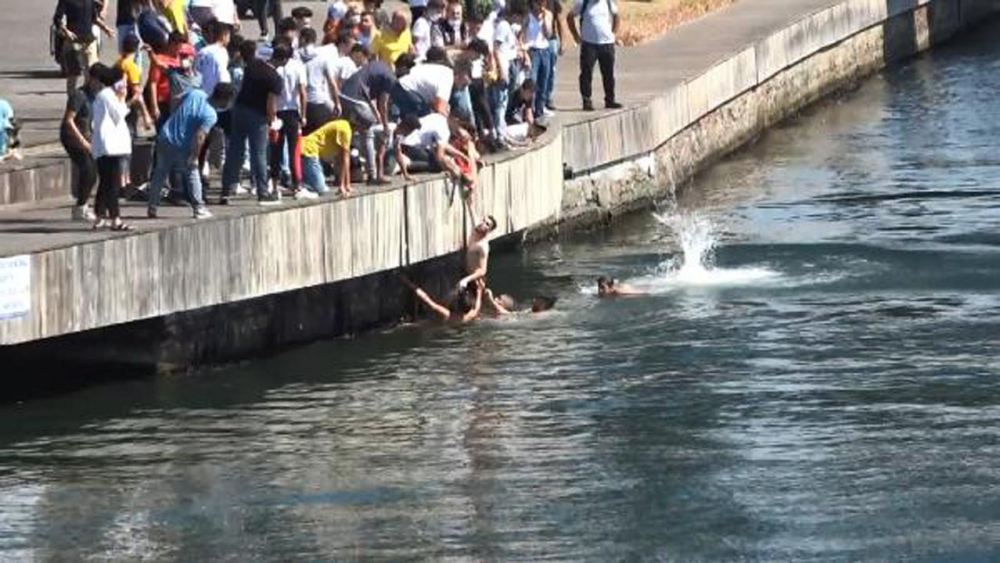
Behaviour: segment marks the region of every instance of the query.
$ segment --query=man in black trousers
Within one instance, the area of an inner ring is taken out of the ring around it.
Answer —
[[[575,0],[573,7],[567,17],[569,30],[580,47],[580,92],[583,99],[583,109],[590,112],[594,109],[592,98],[592,76],[595,63],[599,64],[603,82],[605,101],[605,107],[609,109],[618,109],[622,107],[616,100],[614,71],[615,59],[615,38],[619,25],[618,5],[615,0]],[[580,28],[576,23],[576,17],[580,17]]]

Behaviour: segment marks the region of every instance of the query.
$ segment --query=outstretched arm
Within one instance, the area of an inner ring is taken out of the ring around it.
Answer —
[[[494,295],[491,289],[487,288],[485,292],[488,302],[495,312],[499,315],[507,315],[511,314],[511,311],[507,310]]]
[[[405,276],[400,276],[401,281],[411,289],[412,289],[417,297],[429,308],[437,315],[446,321],[450,318],[450,312],[447,308],[433,300],[423,289],[417,286]]]

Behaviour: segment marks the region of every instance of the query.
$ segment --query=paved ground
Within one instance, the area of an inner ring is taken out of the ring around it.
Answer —
[[[647,100],[668,87],[698,74],[715,62],[801,17],[838,2],[834,0],[741,0],[735,6],[674,29],[661,39],[620,51],[617,68],[619,100],[628,105]],[[5,16],[0,22],[0,35],[20,48],[0,51],[0,97],[8,98],[25,121],[25,136],[29,144],[54,141],[56,124],[64,102],[64,87],[48,54],[47,31],[55,0],[3,0]],[[85,225],[68,222],[69,209],[66,205],[41,204],[33,206],[0,211],[0,256],[69,244],[90,239],[117,236],[108,232],[91,233]],[[589,118],[596,114],[577,111],[580,103],[577,82],[578,51],[571,47],[557,65],[557,88],[555,97],[559,121],[568,122]],[[157,221],[137,220],[134,224],[141,229],[168,228],[176,222],[170,217],[187,217],[187,212],[178,208]],[[219,215],[254,212],[260,209],[248,203],[223,209]],[[122,213],[127,217],[145,217],[141,204],[129,204]],[[248,36],[255,37],[257,25],[253,22],[244,22]],[[595,77],[595,100],[602,99],[600,79]],[[359,186],[354,193],[365,194],[365,189]]]

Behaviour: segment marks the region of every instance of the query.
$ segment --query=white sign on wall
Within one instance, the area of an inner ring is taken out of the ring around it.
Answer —
[[[10,319],[24,316],[30,311],[31,295],[31,255],[23,255],[4,258],[0,258],[0,319]]]

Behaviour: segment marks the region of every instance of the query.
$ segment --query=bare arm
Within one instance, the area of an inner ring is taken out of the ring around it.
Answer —
[[[198,129],[192,142],[191,151],[188,156],[188,162],[194,164],[198,162],[202,147],[207,138],[207,132],[203,129]]]
[[[493,293],[491,289],[487,288],[485,292],[488,302],[495,312],[499,315],[508,315],[512,312],[508,310],[500,304],[499,300],[495,298]]]
[[[468,286],[468,284],[484,278],[488,269],[488,259],[482,252],[482,250],[477,250],[477,267],[470,273],[458,282],[458,288],[464,288]]]
[[[401,139],[397,138],[395,145],[395,158],[404,180],[408,182],[412,180],[412,177],[409,173],[404,155],[403,156]]]
[[[350,151],[349,149],[340,148],[340,177],[339,188],[341,195],[346,195],[350,193],[351,174]]]
[[[464,316],[463,314],[462,322],[468,322],[478,317],[480,313],[482,305],[483,290],[482,286],[477,287],[476,299],[473,308],[468,311]]]
[[[63,118],[63,123],[69,131],[72,138],[83,150],[90,152],[91,148],[90,143],[81,133],[75,122],[76,112],[70,108],[67,108]]]
[[[387,93],[383,93],[379,95],[378,102],[378,115],[384,129],[384,133],[388,136],[389,132],[388,120],[390,95]]]
[[[268,123],[268,128],[270,125],[276,118],[278,102],[278,96],[274,94],[269,94],[268,97],[266,107],[266,112]]]
[[[306,122],[307,96],[306,86],[304,80],[298,84],[298,102],[300,110],[300,123],[304,126]]]
[[[447,321],[450,317],[450,311],[445,307],[435,301],[421,288],[417,286],[408,278],[404,276],[400,276],[400,280],[408,287],[413,290],[415,295],[428,307],[444,320]]]
[[[576,18],[574,14],[571,13],[566,16],[567,26],[573,39],[575,43],[580,44],[581,40],[576,24]]]

